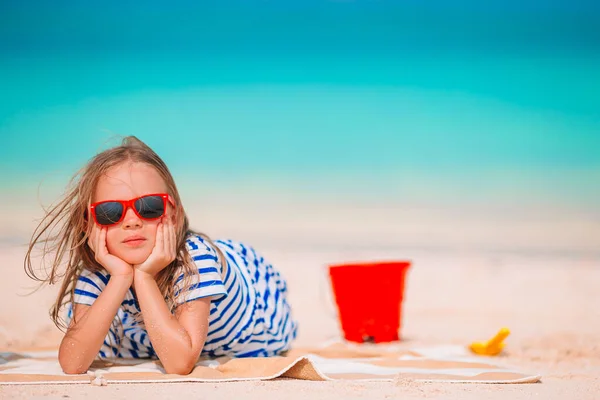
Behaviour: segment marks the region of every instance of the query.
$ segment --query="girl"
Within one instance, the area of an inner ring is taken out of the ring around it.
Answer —
[[[126,137],[120,145],[96,155],[75,177],[65,198],[49,211],[34,232],[25,260],[26,273],[34,279],[52,284],[62,278],[59,295],[50,312],[56,326],[68,327],[59,349],[59,362],[64,372],[70,374],[85,373],[95,358],[159,358],[167,373],[189,374],[200,356],[273,356],[288,350],[297,330],[286,296],[286,283],[275,269],[250,247],[230,240],[213,240],[191,230],[173,178],[166,165],[154,151],[135,137]],[[32,249],[43,243],[43,254],[54,253],[48,278],[39,277],[32,265]],[[64,305],[69,311],[65,322],[60,321]]]

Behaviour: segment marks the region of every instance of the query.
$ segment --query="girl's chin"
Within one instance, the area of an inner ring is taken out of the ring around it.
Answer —
[[[150,252],[141,250],[131,250],[125,251],[118,257],[120,258],[129,264],[133,265],[137,265],[141,264],[146,261],[150,254]]]

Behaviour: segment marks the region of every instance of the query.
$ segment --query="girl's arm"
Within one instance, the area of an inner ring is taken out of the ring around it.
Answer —
[[[173,315],[168,308],[152,274],[135,269],[134,285],[139,304],[143,315],[144,323],[153,347],[163,365],[166,372],[183,375],[190,373],[197,361],[207,337],[210,302],[210,296],[194,300],[179,306]]]
[[[85,373],[99,352],[116,314],[124,298],[132,283],[134,275],[133,266],[113,255],[108,252],[106,243],[107,227],[100,228],[94,224],[88,244],[94,253],[96,260],[110,273],[110,278],[91,306],[83,304],[74,304],[73,317],[59,348],[59,362],[64,372],[70,374]]]
[[[59,348],[59,362],[64,372],[68,374],[84,374],[98,354],[115,316],[123,300],[133,281],[133,273],[121,275],[112,275],[105,288],[91,306],[76,303],[73,312],[73,317]]]

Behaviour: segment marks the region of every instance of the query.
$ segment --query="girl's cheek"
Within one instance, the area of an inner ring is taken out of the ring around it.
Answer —
[[[156,240],[156,237],[158,229],[158,224],[152,226],[152,232],[149,236],[151,242],[154,244]]]
[[[110,228],[108,232],[107,231],[106,242],[107,248],[110,254],[116,247],[117,241],[115,237],[115,235],[111,235]]]

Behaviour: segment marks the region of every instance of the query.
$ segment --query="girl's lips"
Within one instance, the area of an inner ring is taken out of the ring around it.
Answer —
[[[138,247],[142,245],[145,241],[145,239],[135,239],[137,240],[132,240],[124,242],[125,245],[131,247]]]
[[[141,237],[131,237],[126,239],[122,242],[127,246],[132,247],[138,247],[144,244],[146,240],[145,238]]]

